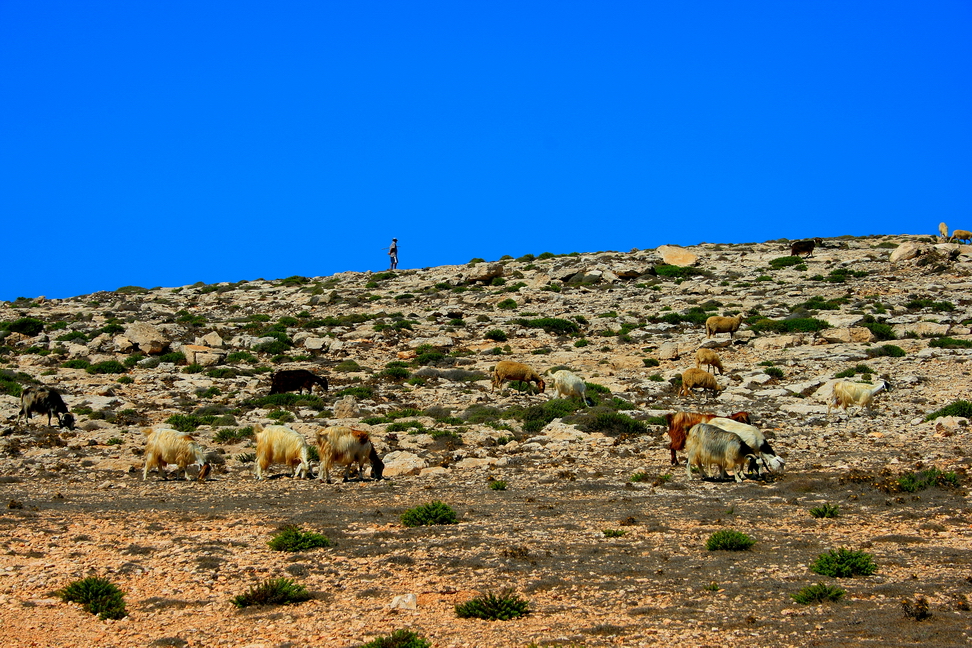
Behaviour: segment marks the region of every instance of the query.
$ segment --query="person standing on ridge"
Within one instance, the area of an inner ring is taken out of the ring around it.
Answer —
[[[390,258],[390,270],[396,269],[398,264],[398,249],[397,238],[393,238],[391,244],[388,249],[388,254]]]

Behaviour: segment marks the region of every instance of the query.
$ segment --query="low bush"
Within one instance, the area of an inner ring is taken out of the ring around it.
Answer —
[[[494,480],[489,483],[489,487],[491,490],[504,491],[506,490],[508,485],[505,480]]]
[[[55,593],[64,601],[80,603],[85,611],[97,615],[101,619],[123,619],[127,614],[124,601],[124,593],[115,585],[106,579],[97,577],[89,577],[73,582]]]
[[[484,338],[487,339],[498,342],[505,342],[509,339],[507,335],[504,331],[497,329],[492,330],[488,331],[484,334]]]
[[[789,594],[797,603],[807,605],[828,602],[836,602],[842,599],[846,593],[842,588],[836,586],[819,583],[803,588],[798,592]]]
[[[237,443],[246,439],[253,437],[253,430],[252,426],[247,426],[238,429],[226,428],[221,429],[214,433],[213,439],[214,443],[227,444]]]
[[[903,349],[895,345],[883,345],[876,347],[872,347],[867,350],[868,357],[903,357],[907,354]]]
[[[515,324],[529,328],[540,328],[548,333],[558,335],[571,335],[580,333],[580,329],[576,323],[560,318],[543,317],[545,318],[528,319],[522,318],[512,320]]]
[[[488,620],[508,620],[529,614],[529,602],[521,598],[511,589],[507,589],[496,595],[490,592],[455,606],[456,615],[461,618],[476,618]]]
[[[775,258],[769,261],[769,265],[775,269],[779,269],[803,264],[804,260],[801,256],[786,256]]]
[[[391,635],[379,637],[367,643],[360,646],[359,648],[429,648],[433,645],[423,637],[409,630],[399,629],[392,633]]]
[[[605,529],[601,531],[603,535],[608,538],[617,538],[621,537],[625,535],[626,531],[619,529]]]
[[[90,361],[85,358],[76,358],[65,362],[60,365],[64,368],[81,369],[88,369],[91,365]]]
[[[625,415],[618,412],[603,412],[594,415],[591,419],[584,422],[583,427],[588,432],[599,432],[610,435],[627,435],[644,434],[648,432],[647,426],[642,422]]]
[[[301,552],[317,548],[330,547],[334,545],[326,536],[313,532],[304,532],[297,526],[292,525],[282,528],[268,543],[270,549],[277,551]]]
[[[440,501],[437,500],[430,503],[409,509],[403,512],[401,516],[401,520],[402,524],[408,527],[453,524],[457,524],[457,515],[453,509]]]
[[[721,550],[730,551],[739,551],[748,550],[757,542],[752,538],[744,533],[728,529],[724,529],[715,532],[706,540],[706,548],[711,551]]]
[[[948,405],[927,415],[924,420],[930,421],[940,417],[949,416],[972,418],[972,402],[964,400],[957,400]]]
[[[959,484],[959,479],[957,473],[951,471],[944,472],[935,467],[917,472],[907,473],[900,476],[897,480],[898,488],[902,491],[912,493],[934,486],[945,487],[957,487]]]
[[[243,608],[256,605],[284,605],[302,602],[312,599],[311,595],[305,587],[288,578],[279,578],[275,579],[269,579],[257,585],[253,586],[246,592],[231,599],[231,603],[238,608]]]
[[[501,301],[497,304],[497,308],[505,310],[511,310],[517,308],[517,302],[510,298],[508,298]]]
[[[814,507],[809,509],[810,514],[815,518],[835,518],[839,516],[839,506],[826,503],[818,507]]]
[[[199,416],[191,414],[178,414],[170,416],[165,423],[169,425],[175,430],[186,433],[190,433],[196,430],[196,428],[202,425],[211,425],[216,419],[216,415],[209,415]]]
[[[811,571],[820,575],[838,578],[865,576],[875,573],[877,569],[870,554],[856,550],[848,550],[843,547],[818,556],[810,566]]]
[[[930,347],[947,349],[972,348],[972,340],[961,339],[957,339],[949,337],[943,337],[934,339],[929,342]]]
[[[891,326],[884,323],[871,321],[862,321],[860,325],[870,330],[879,341],[884,341],[898,339]]]
[[[86,367],[86,371],[91,374],[113,374],[126,373],[127,371],[126,367],[121,363],[116,360],[106,360]]]
[[[775,333],[816,332],[830,327],[827,322],[814,318],[798,317],[781,320],[775,320],[764,318],[758,319],[754,322],[750,323],[750,329],[757,333]]]
[[[8,322],[4,322],[0,325],[0,329],[7,330],[25,335],[29,337],[33,337],[44,331],[44,322],[38,319],[29,317],[24,317],[14,321]]]

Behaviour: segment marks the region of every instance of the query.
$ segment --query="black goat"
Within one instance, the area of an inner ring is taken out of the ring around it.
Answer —
[[[17,421],[18,426],[22,416],[29,422],[32,413],[48,414],[48,426],[51,426],[52,416],[57,415],[59,427],[74,428],[74,417],[70,413],[59,392],[55,389],[44,386],[29,386],[22,391],[21,398],[21,406]]]
[[[272,378],[270,395],[298,390],[302,394],[304,388],[308,389],[308,393],[312,393],[312,389],[315,384],[320,385],[324,392],[328,390],[328,384],[326,378],[304,369],[299,369],[295,370],[282,370],[275,373]]]
[[[821,238],[817,237],[818,238],[794,242],[791,246],[790,256],[799,256],[804,254],[808,257],[813,256],[813,251],[816,246],[822,246],[823,242]]]

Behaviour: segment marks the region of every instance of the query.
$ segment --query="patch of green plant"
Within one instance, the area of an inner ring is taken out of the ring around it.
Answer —
[[[851,550],[840,548],[820,555],[810,565],[811,571],[820,575],[838,578],[865,576],[875,573],[877,569],[870,554],[857,550]]]
[[[207,320],[205,316],[201,315],[195,315],[186,310],[182,310],[176,313],[176,322],[189,326],[195,327],[199,327],[205,324]]]
[[[13,321],[0,323],[0,330],[8,330],[12,332],[20,333],[28,337],[33,337],[44,331],[44,321],[30,317],[24,317]]]
[[[603,535],[608,538],[619,538],[625,535],[626,531],[621,529],[605,529],[601,531]]]
[[[895,345],[886,345],[888,344],[867,349],[867,355],[872,358],[877,357],[903,357],[907,354],[902,348]]]
[[[201,364],[197,363],[187,364],[182,370],[182,373],[189,374],[197,374],[201,373],[205,369]]]
[[[536,433],[556,418],[562,418],[582,407],[578,399],[552,399],[541,404],[529,407],[518,416],[523,422],[523,431],[527,433]]]
[[[405,380],[410,376],[410,372],[406,368],[394,366],[396,367],[386,367],[380,374],[396,380]]]
[[[647,426],[643,422],[635,420],[628,416],[617,412],[602,412],[596,414],[591,418],[585,421],[581,424],[586,432],[600,432],[610,435],[628,435],[643,434],[648,432]]]
[[[476,618],[488,620],[508,620],[526,615],[530,612],[529,602],[521,598],[511,589],[506,589],[497,594],[489,593],[481,595],[455,606],[456,615],[461,618]]]
[[[787,267],[799,265],[804,262],[803,258],[799,256],[786,256],[775,258],[769,261],[769,265],[775,269],[781,269]]]
[[[171,352],[166,354],[161,355],[159,358],[162,363],[170,363],[178,365],[182,365],[186,364],[186,358],[183,352]]]
[[[513,320],[515,324],[529,328],[540,328],[549,334],[562,335],[571,335],[580,333],[579,327],[573,322],[560,318],[555,318],[546,317],[532,319],[520,318]]]
[[[700,275],[705,276],[709,274],[705,271],[697,268],[663,264],[653,267],[658,276],[662,277],[683,279],[692,276]]]
[[[767,367],[764,371],[764,373],[770,376],[780,379],[784,378],[784,374],[783,370],[778,367]]]
[[[757,333],[783,333],[806,332],[814,332],[829,328],[830,325],[825,321],[814,318],[798,317],[782,320],[774,320],[766,318],[759,318],[750,323],[750,329]]]
[[[205,372],[208,377],[215,379],[227,379],[236,377],[238,374],[237,370],[230,367],[216,367]]]
[[[490,340],[498,342],[505,342],[509,339],[507,335],[504,331],[497,329],[493,329],[485,333],[483,337]]]
[[[436,500],[433,502],[408,509],[403,512],[400,519],[403,525],[409,527],[453,524],[457,524],[457,516],[454,510],[449,506],[440,501]]]
[[[419,366],[426,366],[443,360],[447,355],[437,350],[431,350],[421,353],[419,353],[414,360],[415,364]]]
[[[840,513],[839,506],[826,503],[818,507],[809,508],[810,515],[815,518],[834,518],[839,517]]]
[[[929,347],[950,349],[961,348],[972,348],[972,340],[959,339],[948,337],[940,337],[929,342]]]
[[[139,361],[143,360],[145,356],[139,353],[136,353],[131,355],[123,361],[124,366],[129,369],[133,368],[137,365]]]
[[[859,325],[870,330],[879,341],[885,341],[898,339],[891,326],[882,322],[878,322],[874,320],[873,316],[865,316]]]
[[[806,605],[840,601],[846,593],[842,588],[835,586],[822,583],[818,583],[806,587],[795,593],[789,595],[798,603]]]
[[[90,361],[85,358],[75,358],[77,359],[68,360],[60,365],[65,368],[82,369],[88,369],[91,365]]]
[[[350,395],[359,400],[366,400],[374,397],[373,389],[369,386],[365,385],[357,385],[343,389],[336,394],[339,397]]]
[[[282,393],[253,398],[245,401],[242,404],[249,407],[268,408],[276,408],[296,406],[306,407],[320,411],[326,408],[325,402],[318,396],[313,394],[302,394],[289,392],[291,393]]]
[[[599,384],[595,383],[585,382],[586,390],[588,393],[599,394],[611,394],[610,389]]]
[[[227,363],[254,363],[257,361],[257,357],[246,351],[238,351],[229,354],[226,358]]]
[[[91,374],[113,374],[126,373],[127,369],[124,365],[116,360],[108,360],[93,364],[86,367],[86,371]]]
[[[494,480],[489,482],[489,487],[491,490],[504,491],[507,489],[507,482],[504,480]]]
[[[517,302],[511,298],[507,298],[496,304],[497,308],[504,310],[511,310],[517,308]]]
[[[105,443],[105,444],[111,446],[116,445],[120,445],[124,442],[121,438],[115,437],[113,437],[108,439]]]
[[[926,299],[913,299],[906,304],[905,307],[911,310],[915,310],[930,309],[937,312],[950,312],[955,310],[955,305],[948,301],[933,301],[935,300],[924,298]]]
[[[175,430],[187,433],[194,432],[200,425],[211,425],[217,417],[214,415],[208,415],[200,416],[192,414],[177,414],[169,417],[165,422]]]
[[[643,358],[643,365],[647,368],[656,367],[660,366],[660,361],[655,358]]]
[[[302,552],[317,548],[330,547],[334,544],[325,536],[319,533],[302,531],[297,525],[290,525],[281,529],[268,543],[270,549],[277,551]]]
[[[819,295],[815,295],[805,302],[791,307],[791,311],[804,310],[839,310],[841,306],[849,302],[849,298],[843,297],[828,300]]]
[[[729,551],[739,551],[748,550],[754,545],[756,541],[748,535],[744,533],[729,529],[723,529],[713,533],[706,541],[706,548],[710,551],[722,550]]]
[[[303,602],[312,599],[311,595],[304,586],[288,578],[269,579],[252,587],[244,593],[232,598],[231,603],[238,608],[243,608],[256,605],[284,605]]]
[[[574,343],[574,347],[579,348],[585,347],[589,345],[589,341],[585,338],[581,338],[581,339],[575,341]]]
[[[93,576],[72,582],[64,588],[56,592],[57,596],[67,602],[74,602],[82,604],[84,610],[92,614],[98,615],[99,619],[123,619],[127,614],[124,601],[124,593],[115,585],[107,579]]]
[[[379,637],[367,643],[360,646],[360,648],[429,648],[433,645],[423,637],[409,630],[399,629],[390,635]]]
[[[271,340],[258,344],[253,347],[253,351],[273,355],[277,355],[282,354],[288,350],[291,345],[279,340]]]
[[[956,400],[948,405],[927,415],[924,420],[927,422],[940,417],[949,416],[969,418],[972,419],[972,402],[964,400]]]
[[[917,472],[913,472],[902,475],[897,479],[897,486],[902,491],[912,493],[934,486],[945,487],[957,487],[959,483],[958,475],[952,471],[944,472],[935,467],[933,467]]]
[[[237,443],[243,440],[248,439],[253,437],[253,429],[251,425],[237,429],[227,428],[223,428],[215,432],[213,438],[214,443],[227,444]]]
[[[428,432],[420,421],[412,421],[397,421],[389,424],[386,429],[387,432],[392,432],[412,430],[416,430],[415,434]]]
[[[126,375],[123,375],[117,379],[117,382],[121,384],[130,384],[134,383],[134,380],[130,377]]]
[[[78,341],[82,343],[87,341],[88,339],[87,335],[80,331],[72,331],[57,337],[56,340],[63,342]]]

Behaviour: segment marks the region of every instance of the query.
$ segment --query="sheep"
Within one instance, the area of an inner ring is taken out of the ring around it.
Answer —
[[[708,424],[733,433],[740,437],[745,443],[758,453],[764,467],[772,473],[783,472],[785,465],[784,460],[778,456],[765,438],[761,430],[757,427],[728,418],[717,417],[710,420]],[[756,470],[755,462],[750,466],[750,470]]]
[[[67,427],[70,431],[74,429],[74,416],[70,413],[60,394],[56,389],[44,386],[28,386],[21,392],[21,404],[16,423],[19,427],[22,416],[29,423],[32,413],[48,414],[48,426],[51,426],[52,416],[57,415],[59,427]]]
[[[711,337],[716,334],[727,331],[730,335],[731,340],[734,332],[738,331],[743,319],[741,314],[735,317],[710,316],[706,319],[705,326],[707,337]]]
[[[696,368],[701,368],[701,365],[707,365],[707,372],[709,367],[713,367],[713,374],[717,368],[719,374],[724,374],[724,368],[718,353],[711,349],[707,348],[701,348],[697,350],[696,359]]]
[[[330,483],[329,470],[334,463],[346,466],[343,481],[347,481],[352,464],[357,464],[359,474],[363,474],[364,465],[366,461],[370,462],[373,480],[381,480],[384,466],[367,432],[342,426],[334,426],[317,431],[317,443],[321,460],[320,468],[318,472],[318,479],[326,479],[326,483]]]
[[[821,238],[817,237],[817,238],[807,240],[797,241],[792,244],[790,250],[790,256],[799,256],[805,254],[807,258],[813,256],[813,251],[816,246],[822,246],[823,242]]]
[[[148,473],[153,469],[158,469],[162,479],[167,480],[168,476],[165,470],[166,464],[175,464],[177,468],[175,474],[182,470],[185,480],[189,481],[188,465],[193,464],[199,466],[198,480],[204,481],[210,470],[210,466],[203,448],[197,444],[191,435],[171,429],[159,429],[145,428],[141,430],[147,439],[147,443],[144,455],[145,461],[143,472],[143,481],[147,479]]]
[[[257,423],[254,427],[254,434],[256,438],[256,480],[263,480],[263,473],[272,463],[283,463],[289,466],[296,466],[293,474],[294,478],[307,476],[310,469],[309,464],[309,447],[303,435],[291,429],[281,425],[270,425],[265,428]]]
[[[684,449],[688,430],[695,424],[708,422],[718,415],[707,413],[678,412],[666,414],[665,418],[668,424],[668,434],[670,438],[671,465],[678,465],[678,460],[676,456],[676,452]],[[728,418],[743,423],[750,424],[752,420],[748,412],[742,411],[731,414]]]
[[[957,229],[953,231],[951,236],[949,239],[949,243],[953,240],[966,241],[972,242],[972,232],[964,230]]]
[[[737,482],[743,482],[742,473],[748,459],[755,458],[754,451],[737,435],[706,423],[698,423],[689,430],[686,445],[688,456],[686,471],[688,480],[692,479],[692,465],[698,466],[701,473],[705,476],[705,465],[718,465],[724,474],[728,468],[732,470]]]
[[[295,370],[284,370],[278,371],[272,376],[270,395],[298,390],[302,394],[305,387],[310,394],[315,384],[321,386],[323,391],[328,391],[328,384],[326,378],[304,369],[299,369]]]
[[[573,396],[577,396],[583,402],[585,406],[589,406],[586,395],[586,384],[583,379],[579,377],[567,370],[559,370],[551,375],[554,393],[554,398],[564,398]]]
[[[842,380],[834,383],[832,396],[828,406],[828,417],[833,407],[839,407],[847,411],[848,406],[855,405],[862,409],[866,408],[870,410],[873,397],[882,390],[890,390],[892,386],[883,379],[879,379],[875,385]]]
[[[693,388],[700,387],[704,390],[711,390],[715,395],[723,389],[718,384],[714,376],[705,371],[695,368],[690,368],[685,370],[682,375],[682,386],[678,395],[691,396]]]
[[[545,383],[538,373],[527,365],[521,363],[510,361],[500,361],[495,365],[492,381],[492,391],[495,391],[496,387],[501,387],[505,382],[514,381],[535,382],[537,386],[539,393],[543,393],[545,389]]]
[[[941,240],[945,240],[949,239],[948,230],[947,224],[944,222],[939,223],[939,234]]]

